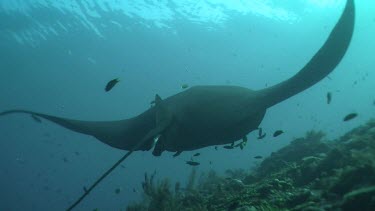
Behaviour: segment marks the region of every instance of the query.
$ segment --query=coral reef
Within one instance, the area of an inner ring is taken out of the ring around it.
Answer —
[[[155,184],[153,174],[149,178],[146,173],[143,188],[145,196],[143,201],[127,207],[128,211],[153,210],[173,210],[192,211],[197,210],[204,211],[215,210],[232,211],[281,210],[305,211],[326,210],[375,210],[375,119],[364,125],[352,130],[337,140],[329,141],[324,139],[324,133],[311,131],[307,133],[305,137],[294,140],[287,146],[272,154],[267,158],[255,169],[251,171],[240,170],[228,170],[224,176],[219,176],[213,171],[203,174],[200,180],[196,181],[196,173],[194,169],[185,188],[181,188],[178,182],[173,192],[169,180],[163,180]]]

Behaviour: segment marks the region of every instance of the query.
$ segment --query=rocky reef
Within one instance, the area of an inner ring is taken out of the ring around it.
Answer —
[[[305,137],[296,139],[287,146],[272,154],[268,157],[256,168],[251,170],[228,170],[225,176],[220,176],[212,171],[205,174],[197,179],[197,174],[194,169],[184,189],[179,183],[173,185],[166,179],[156,182],[154,180],[154,175],[149,176],[146,174],[143,184],[144,198],[142,202],[136,203],[127,207],[127,211],[160,210],[170,211],[175,210],[187,211],[224,210],[246,211],[269,210],[316,211],[321,210],[375,210],[375,119],[353,130],[336,140],[325,140],[323,132],[308,132]]]

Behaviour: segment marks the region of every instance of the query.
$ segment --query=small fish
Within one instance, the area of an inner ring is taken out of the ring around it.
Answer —
[[[31,116],[34,121],[40,123],[42,123],[42,120],[38,117],[36,115],[32,114]]]
[[[258,156],[254,156],[255,159],[262,159],[264,157],[259,155]]]
[[[247,136],[245,136],[242,138],[242,142],[245,142],[245,144],[248,140]]]
[[[83,186],[83,189],[85,193],[88,192],[88,188],[87,190],[86,186]]]
[[[331,92],[327,92],[326,99],[327,97],[327,104],[330,104],[332,99],[332,95]]]
[[[262,135],[257,137],[258,140],[260,140],[266,137],[266,133],[265,133]]]
[[[120,81],[119,78],[115,78],[117,79],[113,79],[109,81],[106,85],[105,90],[107,93],[109,91]]]
[[[263,132],[262,128],[258,128],[258,136],[260,136],[264,133]]]
[[[193,166],[196,166],[201,164],[199,162],[191,161],[186,161],[186,164]]]
[[[213,148],[216,150],[218,150],[218,147],[216,146]]]
[[[346,115],[343,120],[344,121],[348,121],[353,119],[357,117],[359,115],[356,113],[351,113],[347,115]]]
[[[243,150],[243,149],[247,144],[248,139],[247,136],[244,136],[242,139],[242,141],[240,145],[240,149]]]
[[[116,188],[115,191],[116,194],[120,194],[121,190],[121,188]]]
[[[182,84],[181,87],[183,89],[185,89],[189,87],[189,85],[187,84]]]
[[[247,143],[248,142],[241,142],[240,147],[241,150],[243,150]]]
[[[241,150],[243,150],[243,149],[246,145],[247,141],[243,141],[239,143],[234,146],[233,147],[233,148],[240,147]]]
[[[133,192],[136,193],[137,192],[135,188],[133,188]]]
[[[79,156],[80,154],[77,150],[75,153],[76,156]]]
[[[282,130],[278,130],[274,132],[273,137],[276,137],[284,133]]]
[[[178,151],[172,156],[174,157],[179,156],[182,152],[183,151]]]
[[[233,149],[234,147],[235,146],[227,145],[222,148],[229,149]]]
[[[66,163],[70,161],[65,157],[64,156],[63,161]]]
[[[243,142],[241,142],[237,144],[234,146],[234,148],[239,147],[240,147]]]
[[[193,156],[195,157],[200,155],[200,153],[195,153]]]
[[[263,133],[263,132],[262,128],[259,128],[258,131],[258,139],[257,137],[258,140],[263,139],[266,135],[266,133]]]

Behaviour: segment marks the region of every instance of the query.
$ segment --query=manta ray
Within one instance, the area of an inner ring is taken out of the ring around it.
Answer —
[[[238,86],[196,86],[164,99],[156,94],[153,106],[136,117],[114,121],[85,121],[59,117],[42,113],[24,110],[11,110],[0,113],[1,116],[13,113],[25,113],[49,120],[70,130],[92,136],[109,146],[128,151],[125,156],[121,159],[96,182],[98,182],[106,176],[121,162],[134,151],[145,151],[153,149],[154,156],[160,156],[163,151],[178,152],[189,151],[215,145],[229,144],[242,139],[249,133],[257,129],[265,115],[267,109],[305,90],[320,81],[333,71],[343,58],[350,44],[354,29],[355,15],[355,9],[354,0],[347,0],[344,11],[325,42],[306,65],[292,77],[273,86],[259,90],[253,90]],[[70,208],[72,208],[82,200],[83,196]],[[88,194],[97,183],[96,183],[84,194]]]

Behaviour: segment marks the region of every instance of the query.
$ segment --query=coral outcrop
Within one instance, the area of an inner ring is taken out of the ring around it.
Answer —
[[[306,134],[304,138],[299,138],[293,141],[287,146],[272,154],[267,158],[255,169],[251,171],[241,170],[228,170],[224,176],[220,176],[212,171],[203,175],[203,180],[196,182],[196,174],[194,170],[185,189],[178,182],[173,190],[167,179],[154,183],[154,176],[145,176],[143,187],[145,197],[142,202],[129,206],[126,210],[165,210],[198,211],[220,210],[231,211],[282,210],[305,211],[332,210],[375,210],[375,119],[353,130],[336,140],[330,141],[324,139],[324,133],[311,131]]]

